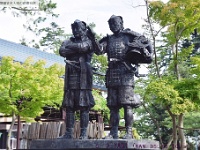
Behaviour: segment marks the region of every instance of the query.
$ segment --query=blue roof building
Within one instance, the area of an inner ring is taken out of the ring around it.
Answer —
[[[33,48],[28,47],[20,44],[9,41],[2,39],[0,39],[0,58],[4,56],[13,56],[15,61],[17,61],[23,63],[28,57],[32,56],[35,61],[37,61],[41,59],[46,61],[46,66],[48,67],[54,64],[55,63],[62,64],[60,65],[65,65],[64,58],[60,56],[50,53],[46,52]]]

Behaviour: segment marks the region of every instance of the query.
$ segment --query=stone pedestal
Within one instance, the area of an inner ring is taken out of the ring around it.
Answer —
[[[118,149],[122,150],[129,149],[139,150],[143,149],[144,150],[159,150],[159,141],[149,140],[142,139],[144,140],[126,139],[115,139],[111,140],[105,139],[95,139],[81,140],[73,139],[75,140],[61,139],[41,139],[37,140],[33,140],[30,145],[30,148],[28,149],[68,149],[66,150],[75,149],[89,150],[100,149],[104,149],[108,150],[110,149],[115,150],[113,149],[120,150]]]

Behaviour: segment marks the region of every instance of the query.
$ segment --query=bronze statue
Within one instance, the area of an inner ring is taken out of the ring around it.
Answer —
[[[64,97],[62,105],[66,110],[66,131],[64,135],[59,138],[73,139],[73,130],[74,126],[75,114],[74,116],[75,111],[80,110],[80,124],[81,130],[80,139],[88,139],[87,134],[86,136],[89,119],[89,111],[95,104],[94,99],[92,95],[92,68],[90,64],[93,53],[93,45],[92,41],[88,37],[87,32],[88,29],[85,22],[79,20],[75,20],[71,26],[73,35],[70,39],[63,42],[59,50],[61,56],[66,58],[65,60],[66,64],[65,71]]]
[[[150,41],[146,37],[128,29],[124,29],[123,24],[123,19],[121,16],[117,16],[113,15],[108,21],[110,29],[113,33],[112,35],[108,35],[99,41],[99,47],[95,48],[96,53],[99,54],[107,53],[108,61],[108,68],[106,74],[106,86],[108,89],[107,105],[110,110],[110,121],[111,129],[108,138],[118,139],[118,129],[120,116],[119,115],[119,109],[123,107],[124,109],[124,117],[125,121],[126,133],[124,139],[133,139],[132,133],[133,115],[133,108],[137,108],[141,105],[141,101],[134,93],[134,75],[138,77],[138,64],[143,63],[151,63],[152,59],[152,49]]]

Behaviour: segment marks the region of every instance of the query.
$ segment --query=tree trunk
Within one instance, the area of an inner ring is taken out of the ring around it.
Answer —
[[[11,150],[10,144],[10,140],[12,131],[15,121],[16,117],[14,112],[12,112],[12,122],[8,131],[7,140],[6,144],[6,148],[7,150]]]
[[[180,142],[181,150],[187,150],[187,145],[185,136],[183,130],[183,119],[184,115],[182,114],[180,114],[178,120],[178,124],[179,128],[178,129],[179,137],[181,141],[180,140],[181,144]]]
[[[175,63],[175,71],[177,78],[177,80],[180,80],[180,76],[178,62],[178,40],[176,40],[176,47],[175,58],[174,63],[175,61],[174,65]]]
[[[15,148],[20,149],[20,139],[21,127],[21,123],[20,116],[18,114],[18,118],[17,129],[17,147]]]
[[[177,134],[177,130],[176,126],[177,128],[176,123],[176,117],[174,114],[172,118],[173,122],[173,143],[172,148],[173,150],[177,150],[177,144],[178,138]]]
[[[172,149],[174,150],[178,150],[177,147],[177,143],[178,139],[177,132],[176,119],[176,115],[172,114],[172,113],[169,108],[167,108],[168,112],[170,115],[172,119],[173,127],[173,132],[172,137],[173,135],[173,140]]]
[[[171,137],[166,146],[165,145],[163,150],[168,150],[173,140],[173,137]]]

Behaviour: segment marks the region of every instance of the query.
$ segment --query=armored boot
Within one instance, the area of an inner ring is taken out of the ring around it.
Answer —
[[[89,113],[85,111],[83,111],[82,113],[81,111],[80,118],[80,123],[81,131],[79,139],[88,139],[87,130],[89,119]]]
[[[125,121],[126,133],[124,137],[122,138],[125,139],[132,139],[133,137],[132,131],[133,119],[133,108],[130,106],[125,106],[124,109],[124,117]]]
[[[110,110],[111,114],[110,119],[111,129],[109,135],[104,138],[106,139],[118,139],[118,132],[119,118],[120,118],[119,115],[119,110],[117,109],[112,109]]]
[[[74,113],[66,113],[66,130],[65,134],[59,137],[59,138],[68,139],[73,139],[74,135],[73,137],[74,125],[74,119],[75,121],[74,117]]]
[[[118,126],[115,126],[111,127],[111,129],[109,135],[104,138],[107,139],[118,139]]]
[[[126,133],[123,138],[124,139],[133,139],[132,131],[132,127],[126,127]]]
[[[87,128],[81,128],[81,133],[79,139],[88,139],[87,132]]]

